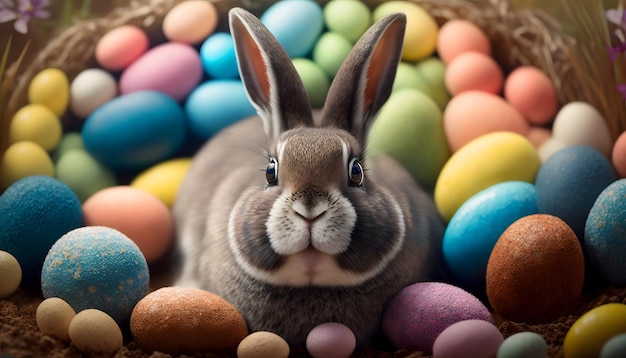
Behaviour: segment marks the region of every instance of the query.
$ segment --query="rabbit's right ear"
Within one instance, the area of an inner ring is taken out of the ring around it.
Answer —
[[[313,126],[312,114],[307,94],[303,84],[288,54],[266,27],[252,13],[240,8],[234,8],[229,11],[229,24],[234,42],[239,71],[249,99],[262,119],[265,132],[270,140],[277,138],[279,134],[285,130],[301,126]]]

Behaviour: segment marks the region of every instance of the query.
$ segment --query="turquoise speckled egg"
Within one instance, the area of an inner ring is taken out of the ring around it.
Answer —
[[[145,258],[135,243],[122,233],[112,228],[96,226],[88,226],[73,230],[64,235],[53,245],[45,259],[42,271],[41,284],[44,297],[59,297],[69,303],[76,312],[89,308],[94,308],[104,311],[112,317],[121,325],[127,322],[136,303],[147,294],[149,286],[149,271]]]

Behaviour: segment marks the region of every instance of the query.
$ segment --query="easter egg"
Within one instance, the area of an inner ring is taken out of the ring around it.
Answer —
[[[23,275],[23,284],[29,285],[38,284],[41,273],[41,269],[48,251],[59,238],[67,232],[78,227],[83,224],[83,214],[79,200],[69,187],[58,180],[47,176],[31,176],[13,183],[0,197],[0,228],[0,250],[6,251],[12,254],[20,264]]]
[[[422,78],[428,85],[428,89],[426,93],[428,95],[438,104],[439,108],[443,111],[447,105],[450,99],[450,95],[446,87],[445,82],[446,65],[439,59],[435,57],[430,57],[420,61],[415,65]]]
[[[312,55],[313,60],[325,73],[329,78],[333,78],[344,61],[352,49],[352,45],[346,38],[339,34],[334,32],[327,32],[322,34],[314,47]]]
[[[209,76],[216,79],[234,79],[239,77],[234,44],[232,36],[228,33],[221,32],[215,33],[206,39],[203,43],[200,49],[200,55],[204,72]]]
[[[407,18],[406,30],[405,32],[402,59],[406,61],[417,61],[428,57],[435,51],[438,34],[438,26],[434,18],[423,8],[416,3],[403,1],[389,1],[381,4],[376,7],[373,12],[373,20],[375,22],[390,14],[400,12],[405,14]]]
[[[260,20],[274,36],[283,47],[291,58],[307,56],[310,53],[323,30],[324,24],[323,11],[318,3],[308,0],[283,0],[273,4],[261,15]]]
[[[584,226],[589,212],[597,198],[604,189],[616,179],[610,162],[599,151],[587,146],[571,146],[554,153],[541,167],[536,176],[537,203],[539,212],[557,216],[565,221],[582,241],[584,234]]]
[[[499,347],[495,358],[526,358],[530,357],[539,358],[548,358],[548,345],[545,339],[537,333],[528,331],[530,332],[518,332],[506,338]]]
[[[456,212],[452,217],[445,230],[442,244],[445,261],[455,277],[465,284],[474,285],[484,285],[488,260],[494,246],[504,231],[515,221],[525,216],[537,213],[536,195],[534,186],[530,183],[518,181],[507,181],[492,186],[479,192],[466,201]]]
[[[4,153],[2,164],[2,170],[0,173],[0,187],[6,188],[18,180],[31,176],[38,175],[54,176],[54,167],[51,159],[47,152],[40,146],[35,143],[28,141],[20,141],[9,146]]]
[[[563,345],[564,358],[595,357],[599,356],[604,345],[613,337],[626,333],[626,305],[619,303],[609,303],[595,307],[578,318],[566,333]]]
[[[537,149],[541,147],[546,141],[553,137],[550,129],[544,127],[530,126],[528,131],[526,137],[533,145]]]
[[[149,44],[149,40],[147,35],[141,28],[131,25],[121,25],[110,30],[101,37],[96,44],[94,55],[99,65],[108,70],[115,71],[123,70],[140,57],[147,51]]]
[[[472,22],[464,19],[450,19],[442,25],[438,33],[437,48],[437,53],[444,63],[449,63],[457,56],[463,53],[470,52],[476,52],[490,56],[492,51],[489,38],[484,31]]]
[[[626,131],[620,134],[614,144],[611,157],[612,163],[617,174],[621,178],[626,178]]]
[[[548,76],[539,69],[531,66],[520,66],[513,70],[508,76],[505,82],[504,92],[504,96],[509,103],[515,108],[531,123],[535,125],[546,125],[556,115],[558,108],[558,104],[557,93],[553,83]]]
[[[23,107],[15,113],[11,121],[9,129],[9,134],[10,142],[14,143],[22,141],[29,141],[37,144],[47,151],[53,150],[58,144],[62,135],[62,126],[58,116],[45,106],[38,104],[31,104]]]
[[[351,356],[356,347],[356,338],[351,329],[341,323],[333,322],[327,322],[314,327],[307,336],[306,341],[306,346],[307,350],[312,357],[317,358],[346,358]]]
[[[82,352],[91,356],[97,356],[101,355],[108,356],[112,355],[122,348],[123,344],[123,336],[120,328],[113,318],[101,310],[95,309],[85,309],[77,314],[71,321],[68,328],[69,337],[74,345]]]
[[[133,187],[150,193],[161,200],[168,208],[172,207],[176,198],[180,185],[191,164],[191,159],[187,158],[179,158],[166,161],[158,164],[146,170],[138,175],[129,185]]]
[[[454,214],[463,203],[478,192],[500,182],[511,181],[522,181],[532,183],[541,164],[538,154],[530,142],[521,135],[510,132],[494,132],[480,137],[467,144],[451,156],[442,169],[435,186],[434,195],[435,203],[441,216],[444,220],[449,221]]]
[[[141,91],[118,97],[101,106],[88,117],[82,128],[82,135],[86,150],[100,162],[114,169],[133,169],[144,168],[166,159],[175,153],[182,145],[186,136],[186,117],[181,107],[171,98],[161,93],[150,91]]]
[[[53,159],[55,163],[58,162],[59,158],[64,154],[69,151],[74,150],[85,150],[85,149],[81,134],[78,132],[68,132],[62,136],[59,144],[56,149],[53,153]]]
[[[613,337],[606,342],[603,346],[600,352],[600,358],[620,358],[626,356],[626,333],[622,333]]]
[[[323,14],[325,23],[329,30],[339,34],[353,44],[365,33],[372,23],[372,17],[370,9],[363,2],[356,0],[331,0],[323,7]]]
[[[44,261],[41,278],[41,287],[44,298],[59,297],[66,301],[77,312],[90,308],[95,308],[105,312],[120,324],[126,323],[136,303],[148,293],[149,273],[146,260],[135,243],[119,231],[108,227],[86,226],[68,232],[52,245]]]
[[[408,89],[393,93],[381,109],[375,122],[370,131],[368,143],[368,156],[374,156],[384,153],[389,155],[402,164],[418,183],[427,190],[432,191],[439,174],[449,157],[449,152],[442,125],[441,113],[437,105],[425,94],[416,90]]]
[[[22,272],[20,264],[15,257],[8,252],[0,250],[0,276],[4,278],[0,284],[0,300],[8,297],[14,293],[20,285],[22,277]]]
[[[232,305],[213,293],[194,288],[172,287],[165,287],[152,292],[138,302],[133,311],[130,322],[131,333],[138,345],[147,351],[159,351],[172,354],[205,352],[233,354],[242,340],[248,335],[248,329],[242,316]]]
[[[504,80],[502,71],[494,59],[487,55],[477,52],[467,52],[458,55],[451,61],[447,65],[445,76],[445,81],[447,89],[453,96],[468,91],[474,90],[489,93],[496,95],[501,91]]]
[[[266,331],[257,331],[244,338],[239,344],[237,348],[237,358],[286,358],[289,356],[290,350],[288,343],[281,337],[274,333]]]
[[[486,292],[493,310],[505,319],[518,322],[537,323],[547,322],[569,312],[579,301],[582,290],[585,272],[585,265],[581,246],[575,234],[565,222],[554,216],[542,214],[537,214],[524,217],[516,221],[508,227],[495,244],[487,265],[486,282]]]
[[[83,207],[85,224],[89,226],[104,226],[116,229],[135,242],[145,257],[148,263],[152,263],[162,257],[170,246],[173,236],[173,219],[167,206],[150,193],[128,186],[114,186],[97,192],[84,202]]]
[[[36,320],[39,330],[44,334],[58,338],[65,341],[69,341],[69,326],[76,313],[72,307],[66,302],[60,298],[56,297],[51,297],[42,301],[38,306],[36,312]]]
[[[160,92],[169,96],[178,101],[182,100],[200,83],[203,73],[200,57],[197,51],[189,45],[176,42],[170,42],[153,47],[124,70],[119,81],[119,89],[121,94],[127,94],[135,92],[148,90]]]
[[[563,106],[558,112],[555,117],[552,129],[553,137],[568,145],[585,145],[590,146],[596,149],[609,159],[612,149],[612,141],[610,132],[607,123],[598,110],[589,104],[584,102],[572,102]]]
[[[403,289],[391,299],[385,309],[382,320],[382,327],[385,335],[396,349],[402,348],[415,350],[430,354],[437,336],[452,324],[460,321],[472,319],[481,319],[493,324],[494,320],[489,311],[476,297],[458,287],[449,284],[437,282],[418,282]]]
[[[569,146],[560,140],[553,137],[550,137],[543,142],[538,148],[537,150],[540,156],[542,163],[544,163],[555,153]]]
[[[117,180],[113,172],[109,169],[101,164],[92,156],[84,150],[77,149],[68,151],[62,154],[55,165],[56,177],[70,187],[82,203],[93,194],[102,189],[116,185]]]
[[[445,329],[436,339],[433,345],[433,356],[440,358],[454,358],[464,356],[476,358],[490,358],[495,356],[501,343],[503,342],[504,338],[498,329],[493,323],[477,319],[456,322]]]
[[[82,70],[72,81],[70,87],[70,108],[73,113],[80,118],[86,118],[96,109],[107,102],[113,99],[117,94],[117,82],[111,74],[101,69],[93,68]]]
[[[626,179],[620,179],[607,186],[600,194],[589,211],[585,226],[583,247],[588,259],[601,273],[609,283],[620,286],[626,284],[626,249]]]
[[[310,104],[314,108],[322,108],[324,104],[330,85],[330,81],[324,71],[314,62],[305,58],[292,59],[294,66],[302,81],[308,96]]]
[[[56,116],[61,117],[66,111],[69,101],[69,82],[67,76],[60,69],[54,68],[49,68],[43,70],[35,75],[31,81],[28,88],[28,99],[31,104],[40,104],[50,109]]]
[[[199,138],[206,140],[210,138],[224,128],[244,118],[257,113],[249,101],[241,81],[237,80],[213,80],[204,83],[197,87],[190,95],[185,104],[184,108],[189,120],[190,131]]]
[[[473,140],[483,135],[495,132],[504,131],[516,133],[524,136],[528,133],[529,126],[520,113],[500,97],[494,94],[478,91],[467,91],[452,97],[443,113],[444,129],[452,152],[456,152],[462,147]]]
[[[213,31],[217,25],[218,19],[218,14],[216,9],[212,2],[199,0],[190,0],[179,3],[171,8],[164,17],[162,27],[164,35],[171,41],[192,44],[199,43],[208,37]]]

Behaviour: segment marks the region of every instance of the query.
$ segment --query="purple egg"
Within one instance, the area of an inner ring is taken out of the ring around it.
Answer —
[[[309,353],[315,358],[346,358],[351,356],[355,349],[356,345],[356,338],[351,329],[341,323],[331,322],[327,322],[319,325],[312,329],[308,335],[306,341],[306,347]]]
[[[436,339],[433,346],[433,356],[439,358],[473,357],[474,358],[488,358],[495,357],[501,344],[504,340],[503,336],[496,326],[492,323],[482,320],[473,319],[457,322],[446,328]]]

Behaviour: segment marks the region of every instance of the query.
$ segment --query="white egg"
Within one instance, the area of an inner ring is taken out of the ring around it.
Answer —
[[[71,83],[70,88],[70,108],[75,115],[81,118],[86,118],[96,109],[105,103],[117,96],[117,83],[114,77],[109,73],[101,69],[92,68],[84,70],[77,75]]]
[[[595,148],[607,157],[610,157],[612,149],[612,141],[609,129],[605,120],[599,111],[590,104],[583,102],[571,102],[562,107],[558,113],[554,121],[552,131],[554,138],[568,145],[587,145]]]
[[[546,140],[539,146],[538,151],[542,164],[549,159],[553,154],[569,145],[561,140],[557,139],[552,136]]]

